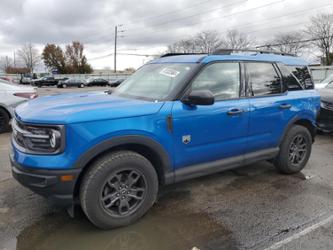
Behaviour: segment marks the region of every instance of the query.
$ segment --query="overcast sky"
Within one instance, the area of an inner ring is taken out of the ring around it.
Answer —
[[[203,30],[217,30],[223,35],[229,29],[236,29],[249,35],[256,39],[258,46],[273,37],[275,33],[303,29],[308,22],[310,17],[319,12],[333,12],[333,0],[193,0],[143,0],[139,1],[125,0],[0,0],[0,56],[11,56],[24,43],[31,42],[41,51],[45,43],[54,43],[64,45],[74,40],[80,41],[85,45],[86,55],[94,68],[113,67],[113,56],[103,57],[103,56],[113,53],[114,33],[114,25],[123,24],[119,29],[125,31],[121,33],[124,37],[119,38],[119,53],[155,54],[165,50],[167,45],[195,34]],[[150,57],[141,57],[120,55],[118,59],[118,68],[133,67],[137,68]]]

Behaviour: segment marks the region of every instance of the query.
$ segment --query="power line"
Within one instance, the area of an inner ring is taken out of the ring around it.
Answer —
[[[217,7],[204,11],[202,11],[202,10],[198,13],[187,16],[174,19],[167,21],[162,22],[155,25],[151,25],[150,28],[153,27],[164,26],[170,23],[178,22],[178,21],[194,17],[206,14],[212,12],[214,12],[218,10],[224,9],[224,8],[233,6],[237,4],[246,2],[249,0],[242,0],[234,2],[233,3],[222,6],[218,8],[215,8]],[[128,29],[131,30],[135,30],[133,29]],[[281,0],[284,1],[286,0]]]
[[[130,53],[116,53],[119,55],[131,56],[135,56],[152,57],[158,56],[160,55],[154,54],[146,54]],[[103,59],[109,57],[114,56],[114,53],[109,53],[111,54],[108,54],[101,56],[96,57],[87,59],[89,61]]]
[[[256,48],[273,47],[284,45],[296,44],[301,43],[306,43],[320,40],[324,39],[328,39],[333,38],[333,35],[329,36],[327,36],[316,38],[311,39],[307,39],[295,41],[283,43],[268,44],[259,46],[254,47]]]
[[[322,8],[333,5],[333,4],[327,4],[329,5],[324,5],[320,7],[312,9],[303,9],[303,10],[290,13],[289,13],[285,15],[281,15],[274,17],[270,18],[264,23],[271,23],[271,20],[274,19],[284,18],[284,17],[292,15],[294,16],[298,16],[294,14],[303,13],[309,11],[313,11],[313,10]],[[241,25],[237,25],[230,28],[228,28],[228,30],[233,29],[237,29],[240,27],[252,27],[253,25],[253,23],[248,23],[250,24]],[[260,28],[248,33],[246,34],[253,33],[258,30],[272,29],[271,25],[270,27]],[[290,24],[286,26],[291,26],[300,25],[304,24],[304,22],[299,22],[301,23],[293,24],[294,25]],[[186,38],[185,36],[181,35],[177,36],[174,37],[181,37]],[[247,10],[243,11],[241,12],[243,13],[248,12],[250,9]],[[263,8],[263,6],[259,6],[255,8]],[[202,22],[211,21],[210,19],[209,20],[205,20]],[[262,23],[262,20],[261,20],[256,23]],[[154,31],[156,32],[152,32],[152,33],[161,32],[159,31]],[[220,17],[222,18],[229,17],[227,16],[223,16],[225,17]],[[237,13],[233,13],[236,14],[240,14],[238,11]],[[280,26],[277,28],[282,27],[286,27],[284,26]],[[223,32],[227,32],[227,30],[226,30]],[[164,31],[167,30],[166,28]],[[274,3],[273,1],[272,5]],[[253,9],[253,8],[251,9],[252,11]]]
[[[205,4],[205,3],[213,1],[214,0],[205,0],[207,1],[203,1],[195,3],[188,7],[186,7],[172,11],[167,12],[163,13],[163,14],[146,17],[135,19],[130,23],[126,23],[123,25],[129,26],[133,26],[133,24],[131,23],[135,22],[134,26],[135,25],[137,25],[137,22],[153,19],[160,18],[164,16],[168,16],[173,15],[179,12],[188,11],[186,10],[191,9],[197,7],[197,6]],[[104,32],[103,34],[97,34],[97,36],[92,36],[95,37],[100,37],[100,36],[104,37],[105,36]],[[110,26],[103,28],[106,30],[108,30],[112,27]],[[90,40],[92,39],[88,39],[88,41]],[[249,0],[245,0],[247,1]]]
[[[243,11],[239,11],[228,15],[226,15],[219,17],[215,17],[203,20],[201,20],[197,22],[192,23],[192,25],[195,24],[208,22],[214,19],[220,18],[224,18],[234,16],[240,14],[246,13],[247,12],[256,10],[270,6],[276,4],[286,1],[287,0],[280,0],[278,1],[277,1],[262,5],[252,8]],[[166,28],[168,29],[159,30],[150,32],[150,34],[151,34],[162,32],[166,32],[164,31],[169,30],[173,28]],[[132,36],[136,36],[131,34],[132,35],[128,35],[128,37]]]

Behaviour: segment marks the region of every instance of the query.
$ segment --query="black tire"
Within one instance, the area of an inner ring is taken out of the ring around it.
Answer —
[[[281,172],[285,174],[292,174],[300,172],[304,168],[308,161],[311,154],[312,146],[312,137],[309,131],[306,127],[298,125],[294,125],[287,133],[284,138],[280,146],[280,151],[277,157],[273,161],[276,168]]]
[[[93,163],[91,167],[84,176],[80,188],[80,201],[83,211],[92,223],[99,228],[104,229],[109,229],[128,225],[136,221],[146,213],[156,200],[158,189],[158,178],[155,170],[151,163],[146,158],[139,154],[131,151],[118,151],[103,156]],[[128,206],[128,211],[122,215],[124,206],[122,205],[123,201]],[[133,177],[128,177],[133,174],[138,176],[135,182]],[[132,208],[129,207],[132,203]]]
[[[67,85],[66,84],[62,84],[62,88],[67,88]]]
[[[7,111],[2,108],[0,108],[0,133],[2,133],[10,131],[10,127],[9,120],[10,122],[10,117]]]

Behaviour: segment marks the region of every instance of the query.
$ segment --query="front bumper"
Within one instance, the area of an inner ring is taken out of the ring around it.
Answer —
[[[332,133],[333,131],[333,110],[329,110],[324,108],[321,108],[320,111],[319,116],[317,120],[317,125],[319,129],[320,130],[324,132]]]
[[[21,184],[36,193],[47,198],[49,200],[54,204],[58,206],[65,207],[69,207],[75,203],[74,196],[75,189],[75,185],[79,176],[81,169],[62,170],[56,170],[34,169],[22,166],[15,161],[12,154],[10,155],[10,159],[12,167],[12,174],[15,179]],[[71,180],[62,180],[62,176],[72,176]]]

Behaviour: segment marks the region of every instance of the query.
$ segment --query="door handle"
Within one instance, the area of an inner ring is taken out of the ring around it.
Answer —
[[[280,107],[280,109],[289,109],[293,106],[290,104],[282,104],[278,107]]]
[[[230,109],[227,113],[229,116],[238,115],[244,112],[244,110],[236,108],[232,108],[234,109]]]

